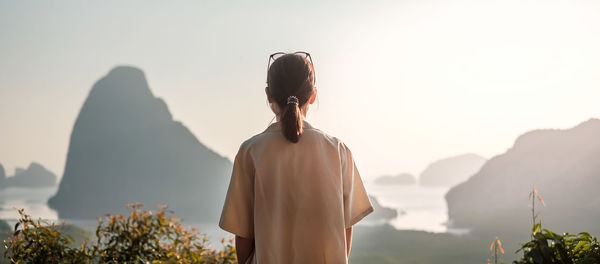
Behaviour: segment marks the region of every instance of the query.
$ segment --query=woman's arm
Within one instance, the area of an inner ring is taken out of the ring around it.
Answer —
[[[351,249],[352,239],[352,232],[353,228],[351,227],[350,227],[346,229],[346,236],[347,254],[347,258],[349,258],[350,253]]]
[[[235,244],[238,263],[244,264],[250,256],[252,251],[254,247],[254,240],[252,240],[235,235]]]

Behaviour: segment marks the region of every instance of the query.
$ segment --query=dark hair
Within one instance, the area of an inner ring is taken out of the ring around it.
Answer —
[[[298,142],[300,137],[303,132],[303,117],[300,109],[308,102],[314,91],[314,69],[312,63],[306,58],[300,55],[294,54],[286,54],[276,59],[268,69],[267,88],[268,97],[280,107],[280,120],[283,134],[285,138],[294,143]],[[292,96],[296,98],[290,98]]]

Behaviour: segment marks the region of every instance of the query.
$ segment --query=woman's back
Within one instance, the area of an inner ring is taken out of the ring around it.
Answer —
[[[240,236],[255,239],[255,250],[254,263],[346,263],[346,241],[345,230],[373,210],[367,196],[349,150],[341,141],[328,135],[304,122],[304,131],[299,141],[295,145],[282,136],[280,123],[275,123],[268,127],[264,132],[253,137],[242,144],[235,161],[234,170],[220,224],[222,228]]]
[[[286,53],[278,52],[270,56],[265,92],[271,109],[279,122],[272,124],[263,132],[242,143],[234,162],[232,176],[219,225],[223,229],[236,235],[237,255],[240,261],[265,264],[278,263],[292,264],[347,263],[351,242],[352,226],[373,210],[349,149],[339,140],[312,127],[304,120],[310,104],[314,103],[317,93],[312,59],[307,52]]]

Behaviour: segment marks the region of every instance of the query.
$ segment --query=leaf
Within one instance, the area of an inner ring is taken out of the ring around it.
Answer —
[[[543,206],[547,206],[546,205],[543,199],[540,195],[537,195],[537,199],[540,201]]]
[[[541,225],[540,223],[536,223],[532,231],[533,234],[537,234],[540,230],[541,229]]]

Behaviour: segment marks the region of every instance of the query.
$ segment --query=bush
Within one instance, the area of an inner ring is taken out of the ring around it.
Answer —
[[[588,233],[583,232],[576,235],[566,233],[562,235],[553,232],[547,229],[540,230],[542,226],[538,223],[534,227],[532,240],[523,244],[521,248],[517,252],[522,251],[524,255],[521,259],[513,262],[517,264],[541,264],[550,263],[575,264],[600,263],[600,245],[597,239]]]
[[[72,237],[64,235],[60,232],[56,224],[49,224],[41,220],[33,221],[29,215],[24,214],[23,209],[19,209],[20,218],[14,228],[13,234],[4,243],[6,250],[3,255],[14,263],[84,263],[91,259],[89,255],[89,251],[85,249],[81,250],[70,248],[70,244],[74,241]]]
[[[225,249],[218,251],[207,247],[207,236],[199,234],[195,228],[189,230],[183,227],[178,218],[173,215],[167,216],[167,206],[159,206],[159,211],[141,211],[142,204],[127,204],[128,216],[109,214],[99,220],[93,243],[84,240],[80,246],[75,248],[71,247],[74,239],[60,231],[58,225],[39,220],[33,221],[29,215],[24,214],[23,210],[19,210],[20,218],[14,229],[14,233],[4,242],[6,249],[4,256],[14,263],[224,263],[236,263],[235,249],[230,242],[221,241]]]
[[[524,243],[517,252],[523,251],[523,257],[519,260],[514,261],[515,264],[544,264],[549,263],[572,264],[595,264],[600,263],[600,245],[597,239],[588,233],[584,232],[575,235],[566,233],[562,235],[553,232],[547,229],[542,229],[541,224],[535,211],[535,202],[537,198],[544,207],[545,203],[534,186],[529,196],[532,202],[532,228],[531,241]]]

